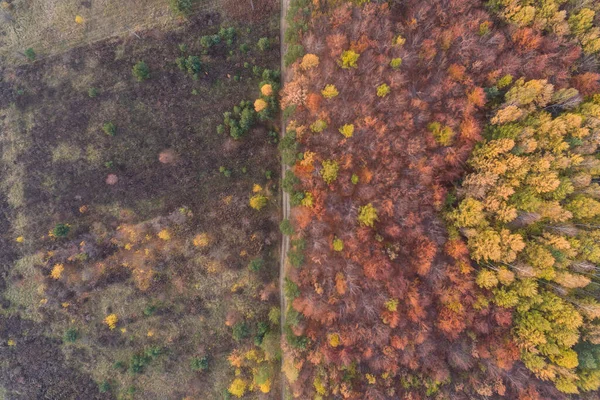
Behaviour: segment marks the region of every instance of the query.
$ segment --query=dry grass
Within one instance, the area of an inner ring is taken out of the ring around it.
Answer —
[[[22,63],[26,61],[23,52],[28,48],[32,48],[38,54],[38,58],[61,53],[71,48],[87,44],[111,37],[130,34],[151,28],[158,27],[165,30],[178,24],[178,19],[171,13],[167,0],[99,0],[91,1],[69,0],[14,0],[10,9],[0,9],[0,59],[5,58],[8,63]],[[199,9],[210,10],[217,1],[202,0],[195,6]],[[75,21],[76,16],[83,16],[83,23],[79,24]]]

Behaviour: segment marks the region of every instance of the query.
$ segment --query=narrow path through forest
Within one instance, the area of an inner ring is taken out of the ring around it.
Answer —
[[[284,333],[286,311],[287,307],[284,289],[285,270],[286,260],[286,256],[289,249],[289,236],[282,233],[281,249],[280,254],[279,282],[280,290],[280,305],[281,315],[280,326],[282,341]],[[281,78],[282,85],[285,84],[286,78],[285,64],[284,59],[285,49],[284,36],[286,29],[286,16],[290,0],[281,0],[280,38]],[[281,189],[281,183],[280,190],[282,194],[282,219],[288,219],[290,215],[290,207],[289,194]],[[281,380],[281,392],[282,400],[285,399],[286,390],[285,379],[282,373]],[[288,167],[282,160],[281,165],[281,173],[280,182],[283,180]],[[281,120],[281,139],[285,134],[285,121],[282,115]],[[283,364],[283,355],[282,362]]]

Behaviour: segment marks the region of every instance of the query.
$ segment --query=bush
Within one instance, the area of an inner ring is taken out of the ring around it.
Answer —
[[[226,177],[228,178],[231,177],[232,173],[231,170],[230,170],[223,166],[220,166],[219,171],[221,173]]]
[[[70,226],[66,224],[57,224],[51,232],[52,236],[60,238],[65,237],[67,236],[70,231]]]
[[[254,272],[259,272],[262,268],[264,264],[264,260],[263,260],[259,258],[251,260],[248,266],[249,269]]]
[[[205,49],[205,52],[209,49],[217,45],[221,42],[221,37],[218,35],[207,35],[201,37],[200,42],[201,46]]]
[[[147,79],[149,79],[150,75],[150,73],[148,65],[143,61],[139,61],[139,62],[135,64],[132,70],[132,72],[137,81],[141,82]]]
[[[250,198],[249,204],[251,208],[255,209],[255,210],[259,211],[267,205],[268,199],[266,196],[260,194],[256,194]]]
[[[297,44],[289,46],[289,47],[284,57],[285,66],[288,67],[292,64],[298,59],[304,56],[305,52],[304,46]]]
[[[226,28],[222,27],[219,32],[218,34],[221,39],[222,40],[226,42],[228,46],[231,46],[236,36],[236,31],[234,27],[232,27]]]
[[[376,220],[378,220],[377,209],[376,211],[375,207],[370,203],[366,205],[359,208],[359,213],[358,220],[360,224],[364,226],[373,227]]]
[[[108,381],[104,381],[98,384],[98,389],[100,393],[106,393],[110,391],[111,390],[111,386],[109,382]]]
[[[280,224],[280,231],[285,235],[289,236],[293,234],[294,233],[294,229],[289,219],[284,219]]]
[[[88,95],[90,98],[94,98],[98,96],[99,92],[97,88],[96,88],[93,87],[88,89]]]
[[[312,124],[310,126],[311,131],[315,133],[320,133],[327,129],[328,125],[326,121],[324,120],[319,119]]]
[[[179,69],[186,72],[194,77],[194,79],[198,79],[198,78],[203,66],[198,56],[188,56],[187,58],[183,57],[176,58],[176,63]]]
[[[191,362],[190,363],[191,369],[194,371],[204,371],[208,369],[209,365],[209,361],[207,356],[205,356],[200,358],[196,357],[192,358]]]
[[[297,176],[296,178],[295,174],[290,170],[288,170],[282,182],[282,187],[285,192],[290,193],[294,192],[294,187],[302,182],[300,180]]]
[[[377,87],[377,96],[380,97],[386,97],[391,91],[390,87],[385,83],[382,84]]]
[[[336,87],[332,84],[327,84],[320,94],[322,94],[324,98],[328,99],[336,97],[339,93]]]
[[[116,134],[116,127],[112,122],[108,122],[104,124],[102,130],[103,128],[104,133],[105,133],[110,136],[115,136]]]
[[[399,57],[397,58],[392,59],[390,63],[390,67],[395,70],[399,69],[402,63],[402,58]]]
[[[190,12],[192,8],[192,0],[170,0],[170,7],[171,9],[175,14],[187,16]]]
[[[249,337],[250,333],[248,325],[244,322],[239,322],[234,325],[232,330],[232,334],[233,338],[237,341],[239,341],[245,338]]]
[[[340,59],[337,63],[344,69],[357,68],[357,62],[360,56],[361,55],[352,50],[348,50],[343,52]]]
[[[337,178],[338,170],[339,170],[339,166],[337,162],[333,160],[324,160],[322,163],[322,169],[320,170],[320,174],[325,182],[329,184],[333,183]]]
[[[264,52],[270,50],[271,45],[270,41],[267,37],[263,37],[258,40],[257,47],[260,51]]]
[[[26,57],[27,57],[29,61],[35,61],[37,55],[33,49],[34,48],[27,48],[24,53]]]
[[[352,124],[346,124],[339,128],[339,132],[346,138],[349,138],[353,136],[354,130],[354,125]]]
[[[77,329],[73,328],[69,328],[65,333],[63,336],[63,341],[68,343],[72,343],[76,341],[79,337],[79,333]]]

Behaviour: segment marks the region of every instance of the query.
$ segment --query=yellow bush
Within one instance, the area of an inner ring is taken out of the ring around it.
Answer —
[[[260,112],[266,109],[268,105],[266,101],[262,99],[258,98],[254,103],[254,107],[256,112]]]
[[[354,125],[352,124],[347,124],[338,129],[340,130],[339,131],[344,137],[349,138],[353,136],[354,130]]]
[[[259,386],[260,391],[263,393],[269,393],[271,389],[271,382],[272,381],[268,380],[266,382],[260,385]]]
[[[344,244],[342,240],[338,238],[335,238],[333,241],[333,250],[339,252],[343,251],[344,247]]]
[[[377,87],[377,96],[380,97],[384,97],[388,95],[391,91],[390,87],[385,83],[383,83]]]
[[[334,334],[330,334],[328,339],[330,346],[335,348],[339,346],[341,343],[341,339],[339,335],[340,334],[335,333]]]
[[[81,16],[77,15],[75,18],[75,22],[78,24],[83,24],[84,22],[84,18]]]
[[[116,326],[118,322],[118,318],[116,314],[113,313],[113,314],[108,315],[104,320],[104,322],[109,328],[111,330],[115,329]]]
[[[208,234],[206,233],[203,233],[196,235],[193,240],[193,242],[194,246],[204,248],[202,247],[207,247],[210,243],[210,238]]]
[[[341,58],[338,62],[339,65],[344,69],[357,68],[357,62],[360,56],[361,55],[352,50],[348,50],[343,52]]]
[[[228,389],[229,393],[239,398],[240,398],[245,394],[247,385],[242,379],[238,378],[236,378],[231,384]]]
[[[307,70],[315,67],[319,65],[319,57],[313,54],[305,54],[300,64],[300,67],[305,70]]]
[[[64,267],[63,264],[55,264],[51,272],[50,277],[56,280],[60,279],[61,276],[63,271],[64,271]]]
[[[374,222],[378,219],[377,211],[373,205],[370,203],[360,207],[359,212],[358,220],[361,225],[372,227],[374,226]]]
[[[321,92],[321,93],[325,98],[329,99],[335,97],[339,95],[339,93],[336,87],[332,84],[329,84],[325,86],[325,87]]]
[[[273,89],[271,84],[264,84],[261,88],[261,93],[265,96],[271,96],[273,93]]]
[[[257,193],[263,190],[263,188],[258,184],[254,184],[253,187],[253,192],[256,193]]]
[[[256,194],[250,198],[249,205],[254,209],[258,211],[265,207],[267,203],[268,198],[267,197],[260,194]]]
[[[171,240],[171,236],[170,232],[166,229],[162,229],[158,234],[158,237],[163,240],[167,241]]]
[[[24,241],[24,237],[22,236],[17,237],[15,240],[17,243],[23,243]]]

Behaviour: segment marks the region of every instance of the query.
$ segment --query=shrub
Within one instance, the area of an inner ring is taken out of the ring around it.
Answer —
[[[390,62],[390,67],[395,70],[399,69],[402,63],[402,58],[398,57],[399,58],[393,58]]]
[[[103,125],[102,129],[104,132],[106,134],[110,136],[115,136],[116,134],[116,127],[112,122],[108,122]]]
[[[310,128],[312,132],[316,133],[320,133],[324,131],[328,126],[327,122],[324,120],[319,119],[312,124],[311,124]]]
[[[354,185],[358,184],[359,180],[359,176],[355,174],[352,174],[351,181]]]
[[[114,330],[115,329],[118,322],[118,318],[116,314],[115,315],[114,313],[109,315],[104,319],[104,323],[108,326],[110,330]]]
[[[187,58],[183,57],[176,58],[176,63],[179,69],[186,72],[194,77],[194,79],[198,79],[199,74],[202,70],[202,64],[198,56],[188,56]]]
[[[390,87],[385,83],[382,84],[377,87],[377,96],[380,97],[386,97],[391,91]]]
[[[513,76],[509,74],[507,74],[498,80],[497,84],[497,88],[502,89],[507,87],[511,84],[513,80]]]
[[[261,86],[261,94],[265,96],[269,96],[273,95],[273,86],[270,84],[265,84]]]
[[[207,356],[206,356],[198,358],[199,357],[193,357],[190,363],[191,369],[194,371],[204,371],[208,369],[209,365],[209,361]]]
[[[33,49],[34,48],[27,48],[24,53],[26,57],[27,57],[29,61],[35,61],[37,55]]]
[[[232,333],[233,338],[237,341],[239,341],[245,338],[249,337],[250,333],[248,325],[244,322],[238,322],[233,326]]]
[[[260,98],[254,102],[254,107],[255,111],[259,113],[260,112],[264,110],[268,107],[268,103],[264,100]]]
[[[69,328],[64,334],[63,337],[63,341],[68,343],[72,343],[76,341],[79,337],[79,333],[77,329],[73,328]]]
[[[240,398],[245,394],[247,385],[245,381],[240,378],[236,378],[231,384],[228,389],[229,393],[239,398]]]
[[[59,263],[57,264],[55,264],[50,274],[50,276],[51,278],[56,280],[60,279],[64,270],[64,265]]]
[[[344,137],[349,138],[353,136],[354,130],[354,125],[352,124],[347,124],[338,129],[340,130],[339,131]]]
[[[369,204],[360,207],[359,210],[358,220],[360,224],[364,226],[373,227],[376,220],[378,220],[377,210],[375,208],[370,202]]]
[[[258,211],[259,211],[267,205],[268,199],[266,196],[260,194],[256,194],[250,198],[249,203],[250,207]]]
[[[94,98],[98,96],[99,92],[97,88],[92,87],[88,89],[88,95],[90,98]]]
[[[428,125],[428,128],[432,133],[437,143],[443,146],[447,146],[451,145],[454,137],[456,133],[448,126],[443,126],[438,122],[433,122]]]
[[[221,37],[218,35],[205,35],[200,38],[200,42],[201,46],[205,49],[205,51],[217,45],[221,42]]]
[[[133,75],[136,79],[137,81],[141,82],[147,79],[149,79],[150,75],[150,71],[148,65],[143,61],[139,61],[139,62],[135,64],[132,70]]]
[[[333,250],[339,252],[343,251],[344,247],[343,241],[341,239],[337,238],[336,237],[333,241]]]
[[[170,7],[171,9],[175,14],[187,16],[190,12],[192,8],[192,0],[170,0]]]
[[[65,237],[69,234],[70,230],[70,226],[67,224],[57,224],[51,232],[51,236],[53,236],[59,238]]]
[[[221,173],[226,177],[228,178],[231,177],[232,173],[231,170],[230,170],[223,166],[220,166],[219,171]]]
[[[301,183],[300,179],[290,170],[288,170],[282,182],[282,188],[285,192],[289,193],[293,193],[294,191],[295,186]]]
[[[222,40],[226,42],[228,46],[231,46],[236,36],[236,31],[234,27],[230,27],[226,28],[225,27],[221,27],[218,34],[221,39]]]
[[[324,160],[322,163],[322,168],[320,171],[321,176],[327,184],[333,183],[337,179],[338,169],[339,171],[339,166],[337,162],[333,160]]]
[[[339,59],[338,64],[344,69],[357,68],[357,62],[360,56],[361,55],[352,50],[347,50],[342,53],[340,60]]]
[[[248,268],[252,271],[255,272],[259,272],[262,268],[264,265],[264,260],[259,258],[249,261],[251,262],[248,264]]]
[[[289,236],[293,234],[294,233],[294,229],[289,219],[284,219],[280,224],[280,231],[285,235]]]
[[[105,381],[102,382],[98,384],[98,389],[100,393],[106,393],[110,391],[111,390],[111,386],[109,382],[105,380]]]
[[[284,57],[284,61],[287,68],[288,67],[298,59],[302,57],[305,53],[304,47],[302,45],[296,44],[288,47],[288,51],[286,53]]]
[[[264,52],[270,50],[271,45],[270,41],[267,37],[263,37],[258,40],[257,47],[260,51]]]
[[[301,249],[293,249],[288,252],[287,256],[290,263],[293,267],[298,268],[304,263],[304,255]]]
[[[284,164],[291,166],[295,164],[297,160],[298,149],[298,145],[296,141],[296,132],[292,130],[288,130],[285,135],[280,141],[278,147]]]
[[[332,84],[329,84],[325,86],[325,87],[321,92],[324,98],[329,99],[338,96],[339,93],[336,87]]]
[[[300,62],[300,67],[305,70],[308,70],[318,66],[319,64],[319,57],[313,54],[305,54],[302,59],[301,64]]]

